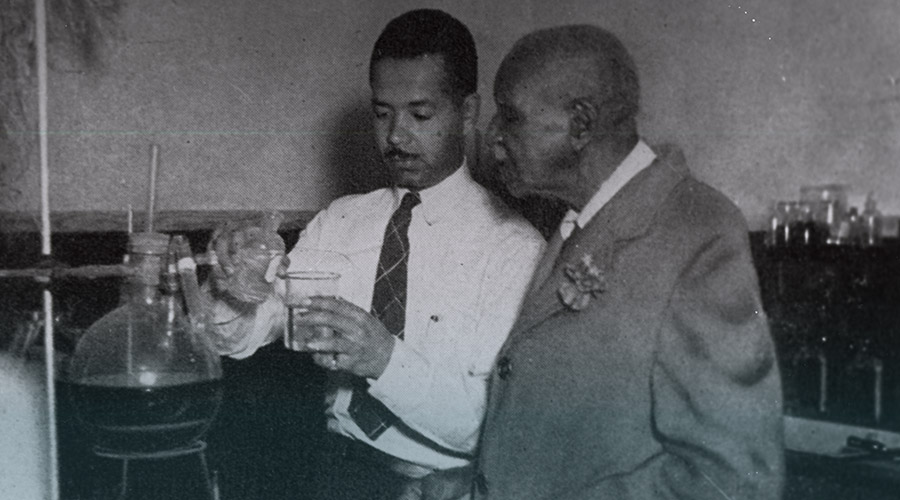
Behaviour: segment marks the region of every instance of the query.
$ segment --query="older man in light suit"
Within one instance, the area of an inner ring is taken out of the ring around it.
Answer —
[[[639,137],[636,124],[639,96],[636,69],[627,51],[613,35],[593,26],[569,26],[538,31],[519,40],[501,64],[495,83],[494,149],[507,185],[513,194],[537,194],[562,200],[571,208],[552,241],[526,296],[521,315],[499,355],[494,368],[474,487],[478,499],[635,499],[778,499],[783,485],[782,406],[779,373],[749,249],[746,224],[737,208],[717,191],[691,176],[682,154],[672,148],[651,148]]]

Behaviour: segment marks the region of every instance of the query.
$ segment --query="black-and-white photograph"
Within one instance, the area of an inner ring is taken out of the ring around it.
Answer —
[[[894,500],[900,489],[900,31],[900,3],[895,0],[605,0],[0,0],[0,500]]]

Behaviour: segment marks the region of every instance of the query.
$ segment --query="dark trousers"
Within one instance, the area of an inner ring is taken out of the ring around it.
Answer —
[[[329,435],[324,441],[321,454],[312,477],[311,498],[315,500],[396,500],[409,479],[392,471],[389,467],[386,456],[367,446],[336,435]]]

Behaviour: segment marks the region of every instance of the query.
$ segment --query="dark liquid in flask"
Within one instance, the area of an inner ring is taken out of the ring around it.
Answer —
[[[175,449],[189,445],[201,437],[206,432],[220,405],[222,397],[221,380],[198,380],[196,376],[181,374],[160,375],[153,386],[134,385],[132,376],[123,374],[87,377],[75,383],[63,384],[70,394],[80,424],[93,436],[96,445],[113,450],[129,452],[149,452]]]

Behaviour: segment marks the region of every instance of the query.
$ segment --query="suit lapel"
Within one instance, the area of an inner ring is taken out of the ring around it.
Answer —
[[[540,261],[536,267],[528,289],[529,294],[536,292],[547,279],[550,275],[564,242],[559,230],[557,229],[553,234]]]
[[[589,225],[564,243],[558,233],[554,237],[557,241],[552,240],[541,262],[523,306],[522,311],[513,331],[525,331],[544,319],[565,308],[558,295],[559,288],[568,278],[565,272],[566,263],[579,261],[585,254],[606,253],[601,250],[611,245],[612,241],[605,227],[592,221]]]
[[[566,264],[577,261],[589,254],[603,272],[610,272],[615,252],[625,241],[639,237],[648,230],[658,208],[674,187],[689,174],[682,155],[663,147],[656,161],[632,179],[592,218],[585,228],[564,245],[559,232],[555,232],[541,261],[537,267],[519,317],[510,335],[511,339],[565,308],[558,295],[559,288],[569,278],[565,273]]]

